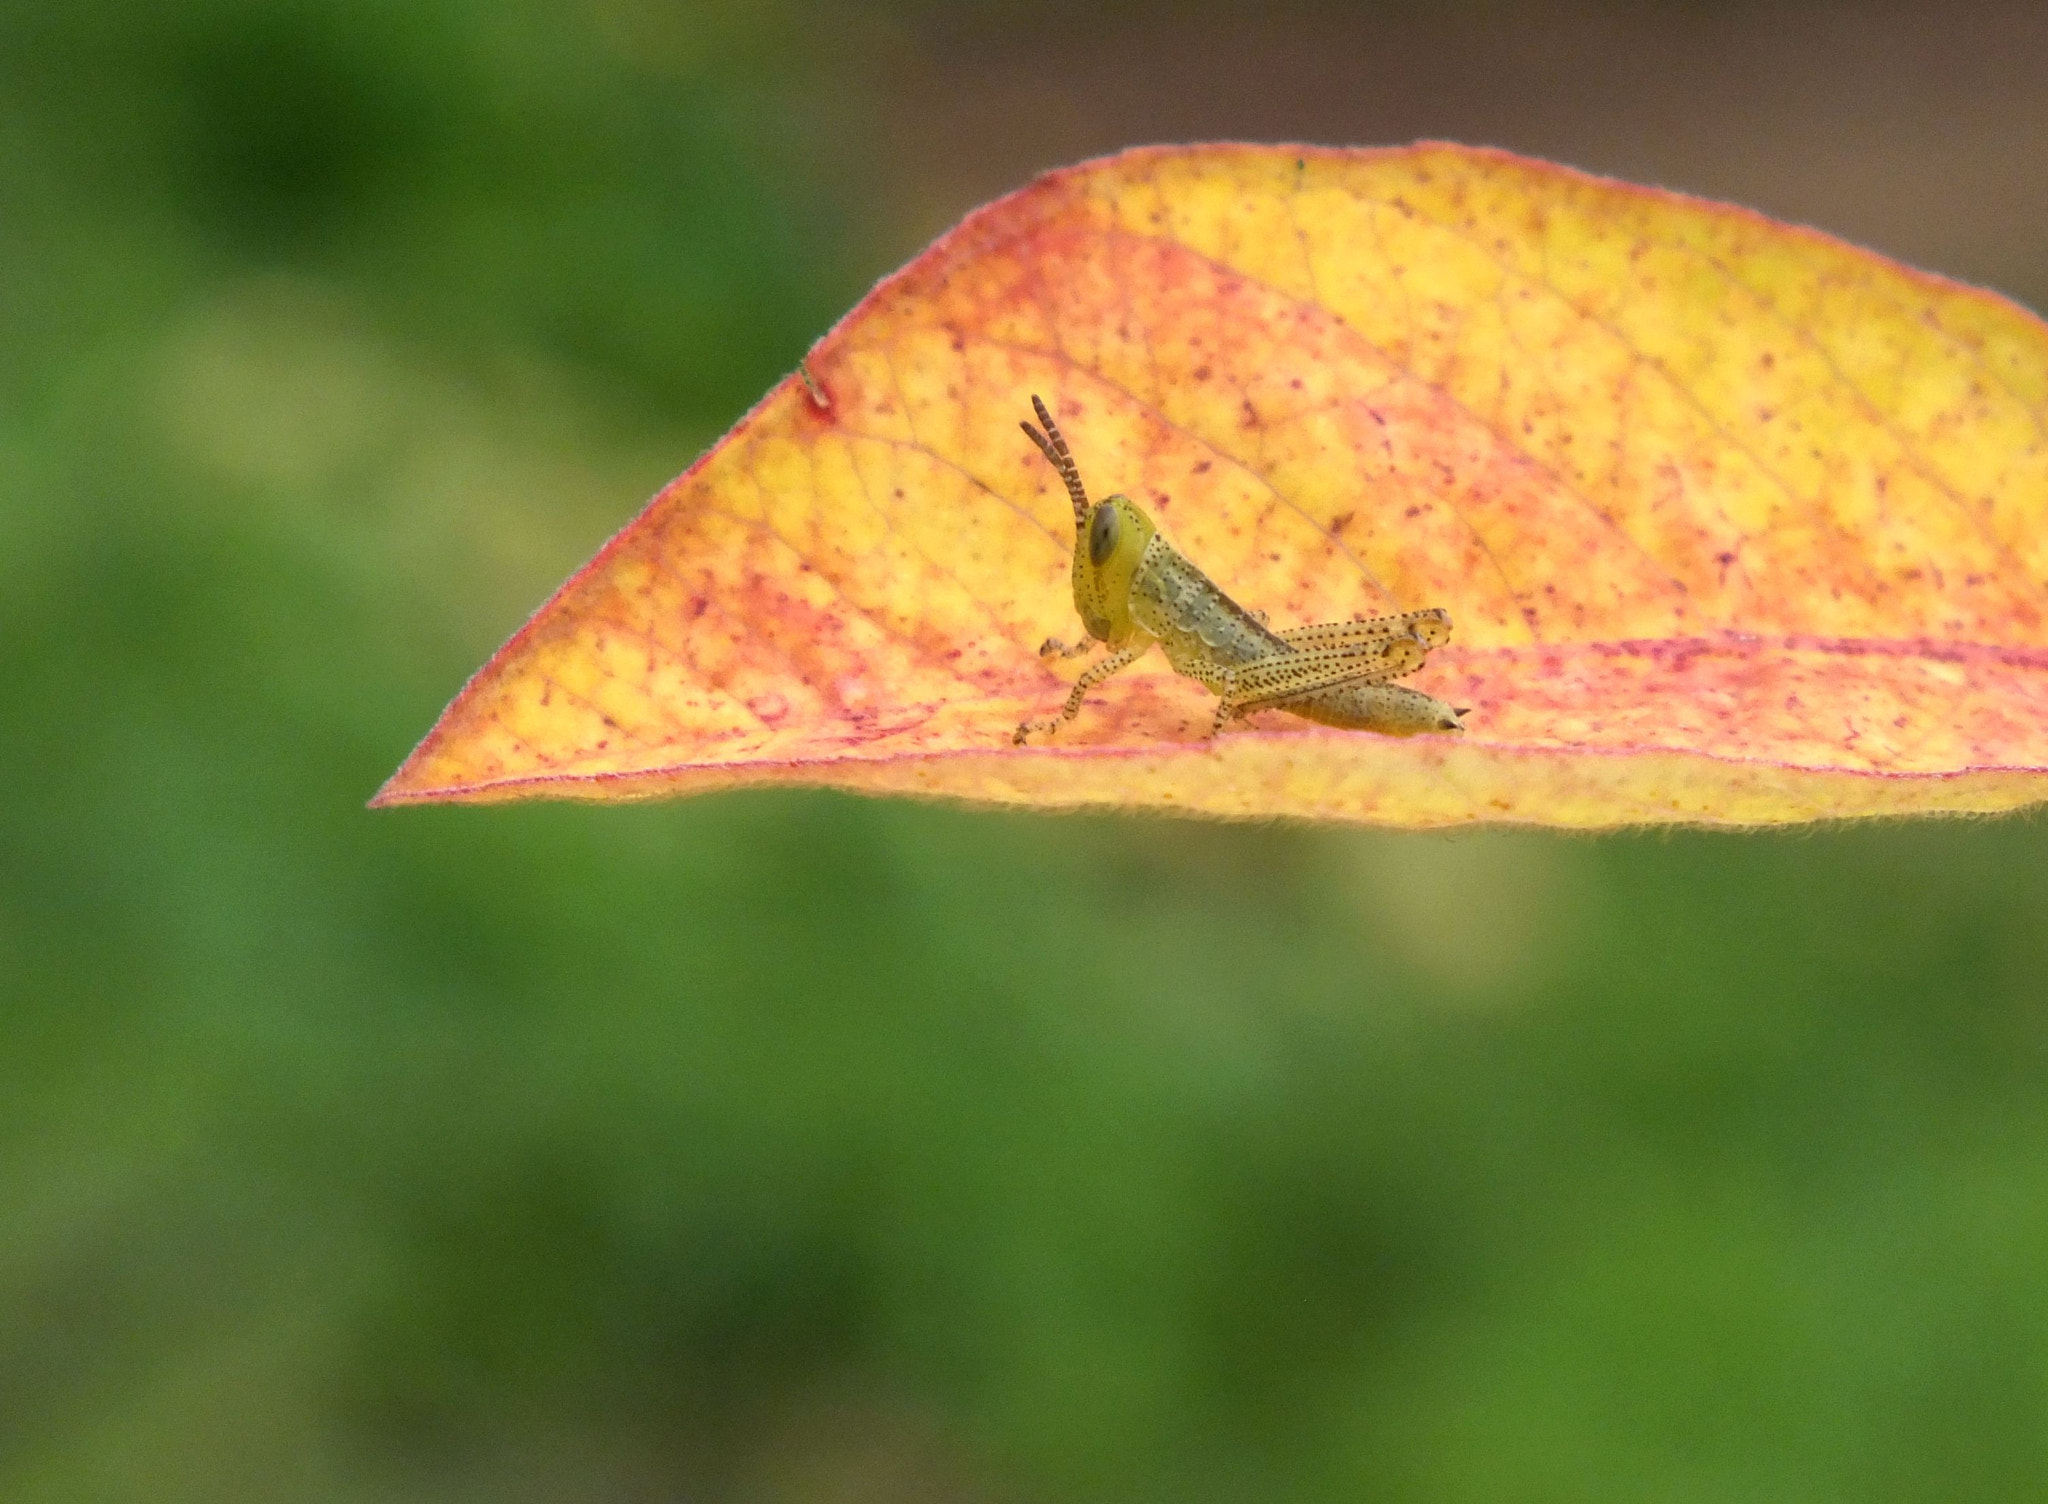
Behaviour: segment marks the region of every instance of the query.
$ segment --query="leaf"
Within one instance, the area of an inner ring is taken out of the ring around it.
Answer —
[[[2007,810],[2048,797],[2048,328],[2012,303],[1746,211],[1454,145],[1348,152],[1234,145],[1139,150],[1054,173],[974,214],[872,294],[812,351],[816,397],[792,376],[608,544],[476,676],[374,801],[635,797],[759,783],[802,783],[1042,806],[1117,805],[1426,825],[1495,819],[1590,827],[1645,821],[1778,822],[1879,813]],[[1457,634],[1411,682],[1471,710],[1463,737],[1380,738],[1267,712],[1211,744],[1211,697],[1153,655],[1104,686],[1052,744],[1011,747],[1014,725],[1055,709],[1078,667],[1041,664],[1037,643],[1079,631],[1068,587],[1071,510],[1058,480],[1017,427],[1035,391],[1057,412],[1094,495],[1125,490],[1228,592],[1281,627],[1426,606],[1449,607]]]

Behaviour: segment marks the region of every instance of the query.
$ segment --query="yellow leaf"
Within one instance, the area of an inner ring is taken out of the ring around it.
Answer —
[[[375,801],[636,797],[759,783],[803,783],[1039,806],[1142,806],[1423,826],[1491,819],[1592,827],[1643,821],[1774,822],[1899,812],[2004,810],[2048,798],[2048,327],[2012,303],[1755,214],[1490,152],[1426,144],[1387,152],[1216,145],[1136,151],[1054,173],[971,216],[857,307],[787,380],[571,579],[466,687]],[[1280,627],[1443,605],[1457,630],[1412,682],[1471,711],[1464,734],[1393,739],[1266,713],[1211,742],[1211,696],[1153,655],[1100,689],[1051,743],[1011,746],[1012,727],[1055,710],[1078,667],[1040,662],[1042,639],[1080,634],[1067,580],[1074,522],[1058,478],[1017,427],[1038,391],[1056,412],[1094,495],[1125,491],[1227,592]]]

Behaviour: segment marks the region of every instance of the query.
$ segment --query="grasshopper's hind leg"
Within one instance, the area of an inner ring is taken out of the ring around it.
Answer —
[[[1059,716],[1038,720],[1027,720],[1019,724],[1013,736],[1013,744],[1022,745],[1030,733],[1037,731],[1052,732],[1077,715],[1088,690],[1136,660],[1150,647],[1150,639],[1145,639],[1097,662],[1086,669],[1073,686]]]
[[[1279,631],[1276,635],[1286,644],[1305,651],[1350,647],[1359,648],[1401,636],[1413,636],[1426,648],[1435,648],[1448,642],[1452,633],[1449,613],[1440,607],[1363,620],[1314,624]]]
[[[1221,672],[1217,686],[1219,698],[1210,732],[1213,739],[1231,719],[1265,708],[1290,708],[1290,703],[1348,686],[1381,682],[1411,672],[1422,665],[1427,651],[1423,642],[1410,633],[1306,650],[1290,649]]]

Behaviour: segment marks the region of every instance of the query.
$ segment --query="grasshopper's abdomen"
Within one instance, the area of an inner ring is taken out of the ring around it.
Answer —
[[[1448,703],[1410,687],[1392,683],[1347,684],[1315,692],[1278,707],[1303,718],[1342,729],[1357,729],[1398,736],[1463,730],[1459,712]]]

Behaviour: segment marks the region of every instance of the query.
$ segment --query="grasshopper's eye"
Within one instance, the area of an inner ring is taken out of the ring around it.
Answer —
[[[1120,519],[1114,506],[1104,502],[1095,507],[1089,530],[1089,554],[1091,562],[1098,567],[1102,566],[1115,550],[1120,532]]]

